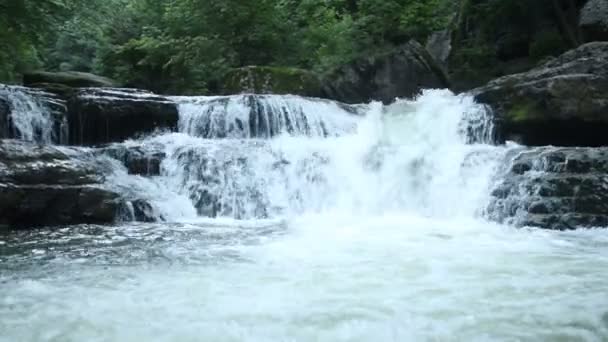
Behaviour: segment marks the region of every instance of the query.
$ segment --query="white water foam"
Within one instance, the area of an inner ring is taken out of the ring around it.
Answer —
[[[335,102],[319,99],[288,95],[238,95],[234,96],[196,97],[173,97],[179,103],[180,117],[179,127],[181,132],[205,138],[268,138],[285,133],[319,137],[334,136],[352,132],[356,124],[355,116],[359,110],[364,110],[364,106],[356,106],[340,105]]]
[[[400,101],[389,108],[373,103],[365,117],[354,117],[356,130],[328,138],[282,134],[271,139],[233,139],[212,140],[181,133],[153,136],[137,143],[163,144],[167,157],[163,163],[161,176],[150,178],[143,188],[166,205],[166,211],[175,211],[174,223],[112,227],[79,227],[7,237],[0,254],[0,263],[11,268],[0,274],[0,341],[106,340],[191,341],[606,341],[608,337],[608,281],[604,272],[608,267],[608,231],[557,232],[511,228],[487,222],[478,215],[486,202],[493,173],[509,147],[491,146],[491,123],[481,108],[469,98],[442,91],[428,91],[414,101]],[[194,205],[188,198],[193,198],[200,215],[224,217],[193,220]],[[119,173],[117,181],[130,177]]]
[[[9,105],[10,113],[10,119],[17,138],[28,141],[33,141],[48,144],[58,142],[67,141],[67,123],[66,118],[60,118],[57,126],[53,117],[53,111],[48,107],[49,103],[62,108],[65,110],[65,105],[59,101],[52,98],[50,94],[35,90],[16,86],[0,86],[0,95],[6,99]],[[66,136],[56,136],[56,130],[62,135]]]
[[[346,112],[337,104],[297,102],[288,106],[301,108],[300,113],[306,122],[334,122],[326,127],[328,134],[311,135],[286,132],[272,139],[207,139],[188,135],[198,123],[208,119],[193,114],[189,104],[182,104],[182,133],[153,137],[147,142],[166,146],[167,159],[163,163],[163,174],[177,192],[190,196],[202,216],[223,216],[241,219],[272,218],[310,213],[362,213],[379,214],[404,211],[432,216],[475,215],[487,199],[490,178],[504,149],[488,145],[488,128],[471,132],[471,121],[482,128],[491,126],[484,108],[473,103],[470,98],[455,96],[448,91],[427,91],[414,101],[402,100],[388,107],[377,104],[369,105],[365,117]],[[218,116],[228,109],[245,122],[251,108],[242,104],[246,96],[222,98]],[[204,99],[204,115],[214,112],[215,99]],[[266,114],[278,116],[285,111],[279,106]],[[484,143],[468,144],[472,133],[478,134],[472,139]],[[287,98],[286,103],[297,99]]]

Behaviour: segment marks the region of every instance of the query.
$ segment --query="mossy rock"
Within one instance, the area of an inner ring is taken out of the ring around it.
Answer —
[[[320,79],[315,73],[302,69],[282,67],[256,66],[250,66],[233,69],[227,72],[220,84],[220,92],[224,94],[252,93],[263,94],[291,94],[307,96],[320,96],[321,90],[321,83]]]
[[[72,87],[115,87],[117,86],[116,82],[108,78],[88,73],[71,71],[65,72],[55,72],[33,71],[31,72],[27,72],[23,74],[23,84],[26,86],[33,86],[37,84],[57,84]]]

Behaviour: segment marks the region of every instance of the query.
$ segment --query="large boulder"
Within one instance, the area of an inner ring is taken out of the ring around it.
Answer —
[[[80,90],[68,100],[69,115],[70,143],[74,145],[96,145],[114,142],[118,142],[157,130],[176,130],[179,117],[177,105],[167,98],[143,91],[126,89],[115,89],[85,88]]]
[[[416,95],[424,88],[449,88],[448,78],[442,69],[423,46],[413,40],[389,52],[362,58],[341,67],[328,75],[325,79],[323,89],[323,97],[349,103],[364,103],[373,100],[377,100],[387,103],[394,101],[397,97],[408,98]]]
[[[608,148],[567,148],[541,147],[531,149],[524,148],[512,150],[502,179],[492,193],[493,198],[488,208],[488,214],[491,219],[519,226],[529,226],[553,229],[572,229],[588,227],[608,227]]]
[[[595,42],[583,45],[527,72],[506,76],[492,81],[486,85],[472,91],[477,101],[490,105],[494,110],[499,123],[499,132],[503,140],[513,140],[526,145],[591,146],[608,146],[608,72],[608,42]]]
[[[321,92],[321,82],[319,78],[315,73],[302,69],[282,67],[256,66],[248,66],[230,70],[224,77],[220,85],[220,93],[227,95],[244,93],[267,94],[292,94],[306,96],[320,96]]]
[[[604,0],[589,0],[581,10],[579,18],[579,25],[586,41],[597,41],[601,40],[603,41],[608,40],[608,1]]]
[[[32,86],[34,87],[39,84],[51,84],[62,85],[70,87],[115,87],[117,86],[116,82],[110,79],[100,76],[88,73],[71,71],[63,72],[55,72],[34,71],[30,72],[23,73],[23,84],[26,86]]]
[[[102,187],[104,177],[97,166],[77,157],[81,152],[75,149],[60,148],[13,140],[0,140],[0,225],[12,227],[28,227],[44,225],[57,225],[87,223],[108,223],[113,222],[120,207],[119,195]]]

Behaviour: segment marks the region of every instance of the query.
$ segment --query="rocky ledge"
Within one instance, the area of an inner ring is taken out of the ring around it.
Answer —
[[[508,157],[511,161],[504,171],[504,178],[496,187],[492,193],[493,198],[488,209],[488,215],[495,220],[519,226],[529,226],[553,229],[574,229],[584,227],[608,227],[608,148],[570,148],[540,147],[531,149],[524,148],[512,151]]]
[[[511,75],[496,79],[485,86],[472,91],[478,101],[490,105],[494,110],[499,123],[498,129],[503,140],[513,140],[526,145],[540,146],[545,145],[568,146],[608,146],[608,70],[608,42],[593,42],[582,46],[527,72]]]
[[[105,224],[114,222],[125,209],[128,204],[120,195],[106,186],[106,176],[103,172],[108,169],[103,159],[94,158],[95,154],[89,149],[47,146],[15,140],[0,140],[0,225],[13,228],[39,226],[49,226],[79,224]],[[132,201],[130,206],[133,218],[142,221],[153,220],[148,215],[150,205],[141,201]]]
[[[366,103],[373,100],[381,101],[385,103],[393,102],[397,97],[404,98],[416,96],[423,88],[449,88],[449,79],[441,67],[423,46],[413,40],[395,49],[387,52],[361,58],[343,66],[326,75],[323,84],[322,97],[348,103]]]
[[[127,139],[156,130],[176,130],[179,117],[177,105],[168,99],[145,91],[126,89],[98,88],[81,88],[68,101],[70,136],[70,144],[75,145],[96,145],[113,142],[121,142]]]

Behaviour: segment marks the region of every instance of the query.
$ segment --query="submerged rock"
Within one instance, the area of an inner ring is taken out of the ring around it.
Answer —
[[[524,148],[512,151],[502,180],[492,192],[493,198],[488,208],[488,216],[496,221],[523,226],[529,226],[553,229],[572,229],[584,227],[608,227],[608,148],[567,148],[541,147],[532,149]]]
[[[359,59],[336,70],[325,78],[323,89],[323,96],[332,99],[348,103],[364,103],[374,100],[390,103],[398,97],[409,98],[416,95],[424,88],[445,88],[449,87],[448,77],[439,65],[431,56],[425,48],[415,41],[411,41],[398,48],[389,52]]]
[[[526,145],[591,146],[601,146],[608,145],[608,73],[608,42],[595,42],[580,46],[541,66],[527,72],[503,77],[490,82],[486,86],[473,90],[477,101],[488,104],[493,108],[500,122],[499,129],[503,140],[513,140]]]
[[[126,89],[108,89],[88,88],[79,90],[68,102],[69,113],[70,143],[74,145],[96,145],[114,142],[118,142],[157,130],[176,130],[179,117],[177,106],[174,102],[168,99],[145,91]]]
[[[248,66],[231,70],[225,75],[220,87],[220,92],[226,95],[246,93],[267,94],[290,94],[306,96],[321,96],[321,83],[319,78],[315,73],[302,69],[283,67],[255,66]]]

